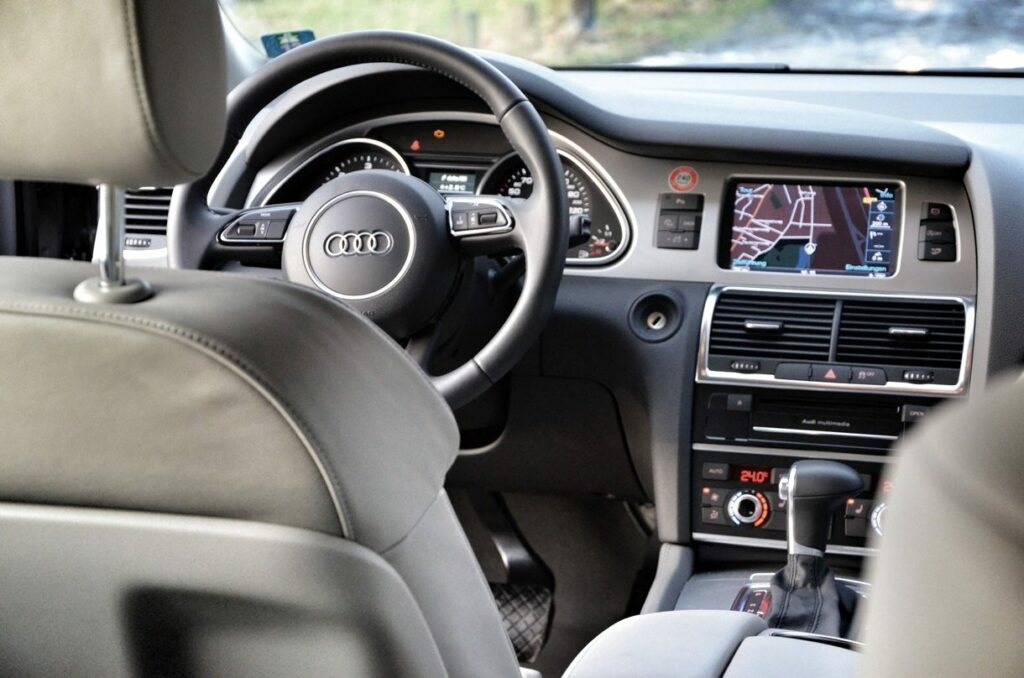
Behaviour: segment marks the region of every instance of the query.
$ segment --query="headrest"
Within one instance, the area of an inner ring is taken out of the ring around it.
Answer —
[[[207,172],[223,142],[227,87],[220,15],[216,0],[1,0],[0,9],[0,153],[0,178],[93,184],[108,183],[120,186],[171,185],[196,179]]]

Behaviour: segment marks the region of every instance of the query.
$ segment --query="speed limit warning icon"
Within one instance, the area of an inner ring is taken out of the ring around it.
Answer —
[[[687,166],[678,166],[671,171],[669,175],[668,182],[669,186],[675,191],[680,192],[687,192],[692,190],[697,186],[699,179],[698,173],[693,167]]]

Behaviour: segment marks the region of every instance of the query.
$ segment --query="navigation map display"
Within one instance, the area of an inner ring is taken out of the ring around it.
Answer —
[[[892,276],[896,267],[896,248],[900,221],[898,187],[891,184],[794,184],[744,180],[732,184],[733,209],[728,264],[732,270],[785,272],[879,277]]]

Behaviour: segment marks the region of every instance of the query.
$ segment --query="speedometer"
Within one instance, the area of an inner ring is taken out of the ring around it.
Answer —
[[[570,215],[582,215],[591,218],[591,241],[570,248],[566,255],[570,263],[604,263],[614,258],[623,250],[628,238],[628,228],[621,210],[616,208],[606,190],[598,184],[598,180],[575,160],[566,154],[560,152]],[[533,189],[533,178],[518,156],[512,155],[503,159],[496,164],[481,183],[480,193],[489,193],[515,198],[529,199]]]

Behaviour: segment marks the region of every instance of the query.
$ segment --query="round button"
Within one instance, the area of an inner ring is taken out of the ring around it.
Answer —
[[[761,527],[768,519],[770,512],[769,504],[766,497],[761,492],[741,492],[732,496],[727,507],[727,511],[730,518],[736,525],[751,525],[755,527]]]
[[[871,527],[877,535],[882,536],[883,534],[883,518],[887,505],[884,501],[876,505],[871,514],[869,519]]]

